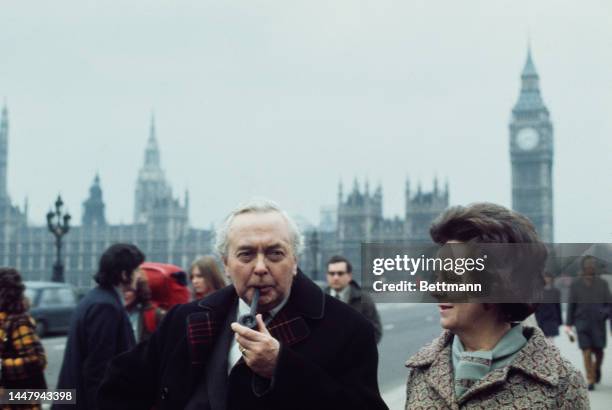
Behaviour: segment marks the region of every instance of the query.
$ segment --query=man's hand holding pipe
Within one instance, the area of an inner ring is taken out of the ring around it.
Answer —
[[[243,356],[246,363],[256,374],[265,378],[271,379],[277,364],[280,347],[279,341],[272,337],[265,325],[261,314],[256,314],[258,330],[253,330],[241,325],[236,322],[232,323],[231,327],[235,334],[236,339],[243,352]]]

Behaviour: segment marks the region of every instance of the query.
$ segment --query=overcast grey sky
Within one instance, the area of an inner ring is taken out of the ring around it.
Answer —
[[[609,0],[559,1],[314,0],[152,1],[2,1],[0,16],[0,95],[6,98],[10,113],[9,193],[18,205],[29,196],[31,222],[40,223],[57,193],[61,192],[77,222],[95,172],[99,170],[109,219],[111,223],[131,222],[136,173],[142,165],[151,112],[155,112],[163,168],[177,196],[190,189],[192,225],[208,228],[239,202],[255,195],[270,197],[292,212],[317,224],[321,205],[335,205],[338,179],[345,181],[345,192],[355,177],[383,183],[385,216],[404,213],[403,187],[406,175],[430,188],[434,175],[449,179],[452,205],[486,200],[510,206],[509,120],[512,106],[517,100],[529,33],[544,100],[550,110],[555,132],[554,192],[556,241],[612,242],[612,4]]]

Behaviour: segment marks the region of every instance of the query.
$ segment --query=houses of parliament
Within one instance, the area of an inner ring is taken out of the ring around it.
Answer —
[[[143,162],[138,174],[135,190],[133,224],[111,224],[106,219],[101,177],[96,174],[84,202],[80,224],[72,227],[63,239],[63,257],[65,280],[79,287],[90,287],[101,253],[111,244],[117,242],[131,242],[143,250],[149,261],[173,263],[186,269],[197,256],[212,253],[214,231],[192,227],[189,221],[189,195],[187,191],[181,199],[175,195],[162,169],[154,121],[152,119]],[[336,207],[323,214],[318,226],[305,231],[306,246],[299,263],[303,271],[315,279],[324,279],[325,261],[333,254],[343,254],[353,262],[355,272],[359,277],[361,261],[361,242],[429,241],[428,231],[432,220],[449,206],[449,183],[442,184],[435,178],[432,189],[427,192],[407,179],[404,187],[405,209],[403,215],[390,218],[383,216],[383,193],[380,185],[371,188],[367,182],[360,185],[357,181],[348,189],[339,183]],[[521,77],[521,85],[518,100],[512,109],[509,127],[509,150],[512,173],[512,207],[530,218],[544,241],[553,242],[553,126],[540,92],[539,77],[529,49]],[[9,110],[4,105],[0,120],[0,265],[16,267],[27,280],[50,280],[55,259],[55,241],[47,226],[34,226],[29,223],[27,205],[20,208],[12,202],[7,187],[9,128]]]

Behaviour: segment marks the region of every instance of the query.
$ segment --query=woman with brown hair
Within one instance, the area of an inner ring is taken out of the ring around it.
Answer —
[[[31,316],[26,312],[26,306],[24,296],[24,286],[18,271],[11,268],[0,268],[0,360],[1,364],[0,387],[7,389],[46,389],[47,385],[44,376],[44,372],[47,362],[43,347],[35,331],[35,323]],[[40,405],[32,404],[31,405],[5,406],[0,407],[4,409],[40,409]]]
[[[199,258],[193,262],[189,270],[190,278],[193,288],[193,294],[194,300],[200,299],[226,286],[225,280],[214,257],[208,255]]]
[[[443,334],[423,348],[406,363],[410,370],[407,385],[406,409],[427,408],[510,408],[589,409],[589,404],[585,382],[579,372],[549,343],[540,328],[523,326],[519,323],[534,311],[535,305],[527,303],[439,303],[440,324],[444,329]],[[430,230],[431,237],[438,245],[457,244],[529,244],[520,248],[530,253],[523,254],[509,253],[500,270],[487,271],[488,284],[503,284],[503,289],[513,289],[510,284],[519,282],[537,287],[545,266],[546,250],[536,234],[534,226],[526,217],[500,206],[487,203],[480,203],[465,207],[459,206],[451,208],[434,221]]]

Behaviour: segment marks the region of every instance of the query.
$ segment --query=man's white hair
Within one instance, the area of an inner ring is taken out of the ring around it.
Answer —
[[[264,198],[254,198],[240,205],[229,214],[221,225],[216,231],[215,250],[221,258],[226,259],[229,245],[228,235],[232,224],[236,216],[247,213],[256,213],[277,212],[281,214],[285,219],[289,228],[290,234],[290,240],[293,253],[296,258],[300,255],[303,249],[303,236],[294,220],[275,202]]]

